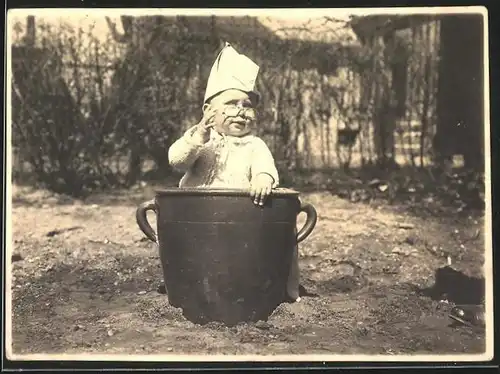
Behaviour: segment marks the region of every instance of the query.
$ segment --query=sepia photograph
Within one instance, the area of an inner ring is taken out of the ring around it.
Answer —
[[[7,111],[5,312],[7,357],[11,360],[278,361],[485,361],[493,359],[493,288],[488,46],[488,15],[485,7],[270,9],[21,9],[7,11]]]

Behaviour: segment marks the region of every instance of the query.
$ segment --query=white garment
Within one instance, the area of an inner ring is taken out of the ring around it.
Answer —
[[[279,177],[272,154],[263,140],[253,135],[247,135],[243,137],[236,137],[220,135],[212,129],[210,140],[204,144],[197,142],[193,135],[196,125],[185,132],[183,136],[170,147],[168,155],[170,164],[177,170],[185,173],[180,182],[179,187],[203,187],[226,188],[237,188],[246,189],[250,187],[251,180],[260,173],[268,173],[274,180],[273,189],[279,185]]]

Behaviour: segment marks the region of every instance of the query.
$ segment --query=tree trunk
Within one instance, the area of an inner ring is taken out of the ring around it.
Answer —
[[[375,70],[377,85],[376,89],[379,93],[376,94],[375,111],[373,120],[375,149],[377,158],[377,163],[381,166],[391,165],[395,162],[394,147],[394,133],[396,121],[393,109],[392,100],[393,93],[392,90],[392,73],[388,65],[388,55],[386,48],[391,47],[387,44],[393,42],[388,37],[385,41],[383,37],[378,37],[376,49],[378,53],[376,53]]]
[[[454,154],[462,154],[467,167],[478,169],[484,168],[484,118],[483,105],[484,101],[483,70],[483,22],[480,15],[451,15],[442,17],[441,23],[440,46],[440,57],[437,100],[437,130],[434,140],[434,147],[438,163],[451,159]]]

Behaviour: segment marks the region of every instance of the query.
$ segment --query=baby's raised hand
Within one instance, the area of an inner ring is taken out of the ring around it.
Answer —
[[[210,135],[210,128],[214,126],[213,120],[215,115],[215,109],[212,108],[205,112],[201,120],[198,124],[195,132],[193,136],[197,137],[200,142],[205,143],[209,141]]]
[[[273,178],[268,174],[264,173],[260,173],[252,179],[251,184],[250,195],[254,202],[254,204],[258,205],[263,206],[265,201],[272,191],[272,187],[274,182]]]

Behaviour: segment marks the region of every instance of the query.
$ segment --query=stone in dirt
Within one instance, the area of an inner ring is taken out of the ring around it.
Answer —
[[[269,330],[271,327],[272,326],[268,323],[264,321],[258,321],[255,323],[255,327],[259,329],[265,330]]]
[[[13,263],[15,262],[22,261],[23,259],[23,257],[19,254],[13,254],[11,258],[11,262]]]
[[[398,228],[405,229],[413,229],[415,226],[413,224],[407,223],[398,223],[397,226]]]

